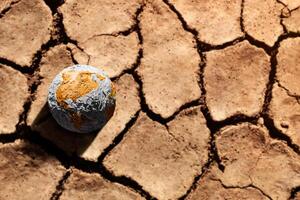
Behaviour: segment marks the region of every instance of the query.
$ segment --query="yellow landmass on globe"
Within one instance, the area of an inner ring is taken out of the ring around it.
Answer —
[[[109,94],[113,97],[115,97],[116,93],[116,89],[113,83],[111,83],[111,94]]]
[[[87,94],[98,87],[98,83],[96,81],[92,80],[92,76],[91,76],[93,73],[86,71],[67,71],[62,74],[62,82],[57,89],[56,94],[57,103],[62,107],[68,110],[68,106],[65,100],[70,99],[74,101],[80,97],[81,97]],[[100,80],[104,80],[106,78],[100,75],[97,75],[97,76]]]
[[[70,99],[74,101],[80,97],[81,97],[87,94],[98,87],[98,83],[96,81],[92,80],[92,75],[93,73],[86,71],[67,71],[62,74],[62,81],[58,88],[57,87],[56,96],[57,104],[65,109],[70,111],[70,117],[76,128],[80,128],[82,124],[84,121],[83,116],[78,113],[69,110],[69,107],[65,100]],[[106,78],[100,75],[95,75],[97,76],[99,80],[103,80]]]

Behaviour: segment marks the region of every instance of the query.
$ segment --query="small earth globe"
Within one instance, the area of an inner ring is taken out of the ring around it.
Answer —
[[[113,84],[107,75],[103,70],[91,66],[83,65],[75,65],[66,68],[59,73],[53,80],[49,88],[48,99],[48,105],[53,116],[59,125],[68,130],[79,133],[86,133],[95,131],[101,129],[112,116],[115,108],[115,94],[116,92]]]

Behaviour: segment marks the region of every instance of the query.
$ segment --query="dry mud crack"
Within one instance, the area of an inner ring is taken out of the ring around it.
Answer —
[[[0,199],[73,199],[208,199],[250,199],[295,200],[300,199],[300,13],[300,0],[220,0],[216,1],[158,0],[110,0],[67,0],[51,1],[1,0],[0,5],[0,194]],[[47,90],[52,79],[64,67],[80,63],[104,68],[115,83],[117,91],[117,106],[113,117],[99,133],[80,135],[68,132],[58,126],[50,114],[46,104]]]

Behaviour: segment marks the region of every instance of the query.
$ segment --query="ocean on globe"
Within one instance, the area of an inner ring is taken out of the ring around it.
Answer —
[[[48,104],[51,112],[54,118],[60,126],[73,132],[84,133],[92,132],[101,129],[112,116],[115,108],[115,89],[113,84],[107,75],[103,70],[87,65],[75,65],[66,68],[56,75],[49,88],[48,99]]]

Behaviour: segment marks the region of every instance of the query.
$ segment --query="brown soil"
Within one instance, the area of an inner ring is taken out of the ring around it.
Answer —
[[[52,200],[95,199],[205,199],[209,200],[222,199],[236,200],[247,199],[300,200],[300,0],[198,0],[194,1],[180,0],[56,0],[1,0],[0,8],[0,199],[48,199]],[[92,65],[106,70],[114,83],[116,91],[116,109],[110,121],[98,133],[86,134],[75,134],[62,129],[55,121],[49,112],[46,102],[48,88],[55,75],[65,67],[78,63]]]

